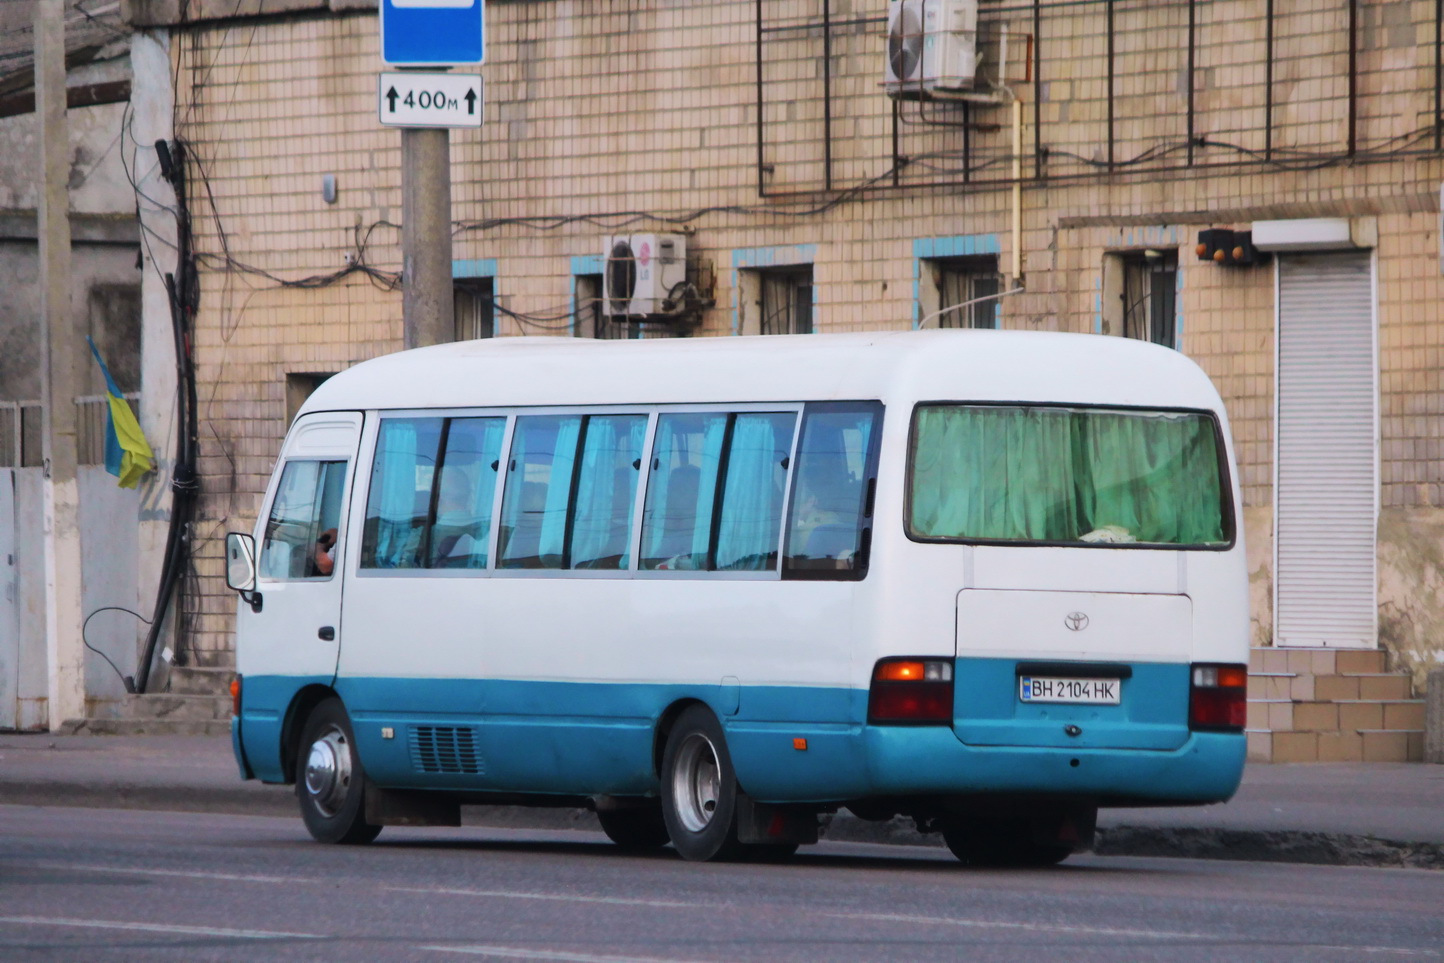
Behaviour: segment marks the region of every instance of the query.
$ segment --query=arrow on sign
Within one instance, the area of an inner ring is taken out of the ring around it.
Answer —
[[[398,94],[394,86],[388,90],[385,96],[389,103],[389,110],[394,113],[396,108],[396,102],[399,95]]]
[[[467,103],[467,114],[472,116],[475,112],[475,104],[477,96],[474,90],[468,89],[468,90],[464,98]]]

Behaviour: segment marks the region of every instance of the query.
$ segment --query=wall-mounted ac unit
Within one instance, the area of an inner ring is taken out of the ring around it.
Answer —
[[[885,67],[885,89],[893,97],[914,99],[946,95],[950,92],[969,90],[974,86],[977,72],[977,0],[889,0],[887,51]]]
[[[646,316],[673,313],[674,307],[668,300],[675,290],[680,295],[686,284],[686,251],[684,234],[641,234],[609,236],[605,238],[604,256],[606,261],[603,283],[603,313],[613,316]]]

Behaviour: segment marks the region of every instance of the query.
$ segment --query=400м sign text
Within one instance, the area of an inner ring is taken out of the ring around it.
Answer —
[[[481,78],[476,75],[437,73],[396,72],[380,74],[378,78],[378,110],[382,125],[405,127],[479,128],[481,124],[482,97]]]

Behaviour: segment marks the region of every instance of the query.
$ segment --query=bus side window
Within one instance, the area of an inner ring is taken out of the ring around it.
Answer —
[[[337,539],[346,466],[345,461],[292,460],[285,465],[264,533],[259,568],[260,578],[286,580],[329,577],[339,553]]]
[[[575,463],[583,418],[579,415],[517,417],[504,485],[499,551],[499,567],[510,569],[554,569],[564,567],[565,536]]]
[[[652,453],[653,463],[644,506],[640,568],[650,570],[701,570],[707,568],[714,500],[728,421],[728,414],[685,414],[660,415]]]
[[[497,482],[501,443],[505,425],[505,417],[455,418],[450,420],[439,473],[436,509],[427,541],[427,567],[482,569],[487,567],[493,496]]]
[[[716,565],[717,570],[750,571],[775,570],[782,525],[782,511],[787,479],[787,460],[791,451],[796,422],[796,414],[788,413],[746,413],[736,415],[727,456],[726,477],[717,534]]]
[[[646,415],[596,415],[587,417],[569,543],[569,565],[581,569],[626,569],[629,565],[628,551],[631,535],[633,510],[647,420]]]
[[[395,418],[382,420],[370,480],[360,566],[364,569],[413,569],[422,567],[422,542],[430,507],[430,498],[443,425],[442,418]]]
[[[881,405],[867,403],[809,405],[805,412],[797,457],[795,489],[790,514],[783,572],[795,578],[859,578],[866,569],[866,534],[871,524],[867,503],[869,483],[875,473],[875,453]]]

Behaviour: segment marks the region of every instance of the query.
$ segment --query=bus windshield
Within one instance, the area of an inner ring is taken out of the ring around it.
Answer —
[[[922,540],[1063,544],[1224,547],[1233,540],[1217,421],[1207,413],[1087,408],[929,404],[917,408],[910,445],[908,516],[909,535]]]

